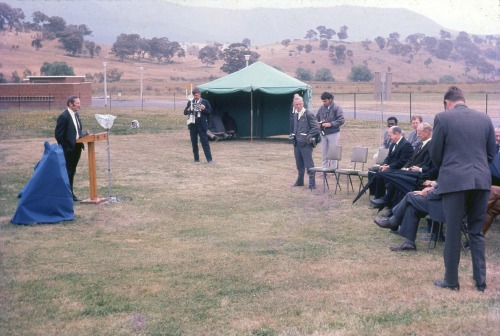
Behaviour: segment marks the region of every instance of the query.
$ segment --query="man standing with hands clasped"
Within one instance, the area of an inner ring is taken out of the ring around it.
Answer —
[[[313,113],[304,108],[303,97],[298,97],[294,99],[294,106],[296,111],[293,118],[293,128],[291,131],[290,138],[293,142],[294,146],[294,153],[298,175],[296,182],[293,186],[304,186],[304,175],[307,169],[309,176],[309,189],[315,189],[315,177],[314,172],[309,172],[310,168],[314,167],[314,164],[312,156],[313,150],[313,139],[319,135],[319,125]]]
[[[76,172],[76,169],[80,159],[81,153],[85,146],[81,143],[75,143],[79,138],[83,136],[82,131],[82,125],[78,113],[80,109],[80,99],[76,96],[70,96],[67,100],[67,109],[60,114],[57,120],[55,131],[55,138],[57,142],[63,149],[70,186],[74,201],[79,202],[80,200],[75,195],[73,191],[73,186],[74,176]]]
[[[455,290],[459,290],[458,268],[460,259],[462,222],[466,216],[473,270],[473,278],[477,290],[483,292],[486,288],[486,269],[484,236],[481,230],[485,220],[486,208],[491,186],[491,177],[489,167],[495,153],[495,133],[491,120],[486,114],[478,112],[467,107],[462,91],[453,85],[446,93],[444,97],[444,105],[445,111],[436,115],[434,122],[433,142],[430,151],[431,158],[439,169],[439,193],[442,197],[446,228],[446,237],[444,249],[444,261],[445,267],[444,280],[434,282],[434,286]]]
[[[198,138],[199,136],[206,159],[208,163],[213,163],[207,132],[208,130],[208,117],[212,112],[210,104],[206,99],[201,98],[201,93],[199,89],[195,88],[192,92],[194,99],[189,101],[184,111],[184,115],[188,115],[188,124],[194,157],[194,162],[198,164],[199,160]]]
[[[322,166],[325,167],[337,168],[337,161],[330,161],[326,159],[329,147],[338,145],[340,128],[344,123],[343,111],[341,107],[333,102],[334,98],[333,94],[329,92],[323,92],[321,98],[323,104],[319,109],[316,116],[318,123],[319,121],[322,141],[321,143],[322,155]]]

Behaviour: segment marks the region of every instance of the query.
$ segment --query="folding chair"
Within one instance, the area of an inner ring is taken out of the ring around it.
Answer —
[[[389,149],[383,148],[379,148],[375,162],[373,168],[377,168],[377,170],[384,161],[388,154]],[[365,170],[358,172],[358,176],[360,180],[360,184],[358,192],[359,193],[364,186],[364,178],[368,178],[369,176],[369,171],[363,171]]]
[[[335,172],[337,168],[330,167],[326,167],[320,166],[322,167],[314,167],[309,169],[309,172],[319,173],[323,173],[323,191],[326,192],[326,186],[329,190],[329,186],[327,178],[327,174],[329,173],[334,175],[336,180],[336,190],[339,185],[337,176]],[[326,157],[327,160],[335,160],[340,161],[342,152],[342,146],[329,146]]]
[[[354,192],[351,176],[358,176],[359,172],[363,171],[364,165],[367,161],[368,153],[368,147],[354,147],[352,151],[351,162],[355,164],[352,169],[337,169],[335,172],[337,176],[337,179],[340,179],[340,175],[346,175],[347,181],[347,191],[349,194],[349,183],[353,192]],[[362,164],[361,169],[356,169],[356,165],[359,163]]]

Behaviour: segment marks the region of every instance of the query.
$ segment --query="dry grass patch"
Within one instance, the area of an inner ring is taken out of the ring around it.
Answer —
[[[431,281],[443,275],[442,246],[428,252],[425,243],[417,241],[418,251],[414,253],[393,253],[388,248],[402,239],[374,226],[372,219],[377,213],[368,207],[366,195],[355,206],[351,205],[353,194],[347,195],[343,177],[341,181],[343,189],[335,195],[332,189],[323,194],[320,177],[316,191],[290,187],[296,175],[292,149],[285,139],[245,140],[211,143],[215,165],[193,164],[189,139],[181,112],[156,109],[141,111],[126,109],[120,112],[110,135],[111,151],[112,192],[121,202],[105,205],[75,205],[75,221],[53,225],[19,226],[8,223],[17,206],[16,194],[30,178],[33,164],[41,157],[44,140],[54,140],[37,129],[13,124],[26,113],[12,111],[10,116],[0,116],[2,140],[0,144],[0,255],[1,259],[0,330],[9,335],[43,334],[114,335],[146,334],[151,335],[406,335],[493,334],[500,326],[500,251],[498,226],[494,224],[487,237],[488,289],[482,294],[475,291],[471,278],[470,255],[463,256],[460,271],[461,291],[457,293],[434,288]],[[349,120],[343,129],[340,142],[345,148],[341,166],[348,166],[351,147],[358,145],[368,145],[372,156],[379,141],[379,124]],[[99,194],[107,196],[106,145],[97,144]],[[81,198],[88,195],[87,160],[84,155],[76,177],[76,192]],[[98,131],[93,115],[99,110],[82,111],[84,125]],[[34,111],[35,125],[52,119],[50,112]],[[128,126],[131,119],[141,120],[141,129],[133,132]],[[316,150],[313,157],[320,163],[320,153]],[[46,125],[47,135],[54,125]]]

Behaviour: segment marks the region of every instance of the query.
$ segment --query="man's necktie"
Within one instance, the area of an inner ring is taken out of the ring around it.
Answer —
[[[77,131],[79,139],[81,136],[82,138],[82,134],[81,129],[82,129],[80,121],[79,115],[76,111],[75,114],[75,119],[77,127]]]

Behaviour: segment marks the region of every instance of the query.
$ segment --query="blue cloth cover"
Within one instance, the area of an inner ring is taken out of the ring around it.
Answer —
[[[40,223],[54,223],[74,219],[74,215],[73,200],[68,177],[65,165],[65,160],[62,148],[56,144],[51,145],[46,141],[44,144],[45,149],[42,158],[35,167],[33,175],[30,180],[21,191],[18,196],[20,198],[16,212],[10,222],[16,224],[22,224],[26,225]]]

